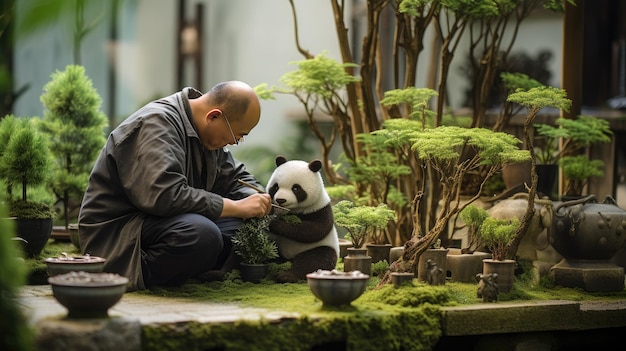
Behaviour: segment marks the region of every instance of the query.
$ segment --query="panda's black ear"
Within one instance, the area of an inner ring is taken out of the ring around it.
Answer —
[[[275,163],[277,167],[287,162],[287,160],[284,156],[280,155],[277,155],[275,159]]]
[[[319,160],[314,160],[309,163],[308,168],[313,172],[318,172],[322,167],[322,162]]]

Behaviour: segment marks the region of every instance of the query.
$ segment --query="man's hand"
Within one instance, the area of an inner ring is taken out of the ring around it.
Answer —
[[[271,209],[271,199],[269,194],[265,194],[258,193],[249,196],[243,199],[239,200],[224,199],[224,205],[221,216],[224,217],[234,217],[246,219],[256,217],[260,218],[268,214]]]

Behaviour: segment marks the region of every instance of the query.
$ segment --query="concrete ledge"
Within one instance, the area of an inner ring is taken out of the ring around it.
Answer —
[[[142,340],[146,328],[160,326],[178,329],[196,325],[228,325],[242,321],[268,321],[278,328],[284,328],[285,323],[299,318],[299,314],[283,311],[241,307],[233,304],[222,304],[213,302],[143,295],[125,295],[120,302],[109,311],[111,318],[88,320],[69,320],[65,318],[66,311],[53,297],[49,286],[26,286],[18,299],[36,330],[38,350],[54,351],[75,349],[92,350],[94,341],[100,344],[99,350],[110,350],[119,351],[143,349],[146,340]],[[476,304],[443,308],[441,345],[446,345],[446,339],[460,340],[475,337],[519,335],[519,345],[527,341],[522,335],[530,336],[534,333],[573,333],[582,336],[578,331],[594,331],[626,329],[626,301],[590,302],[552,300],[548,301],[520,301]]]
[[[444,315],[442,323],[442,331],[444,336],[458,336],[530,332],[541,331],[580,330],[610,328],[626,326],[626,301],[610,302],[580,302],[553,300],[549,301],[499,303],[495,304],[485,304],[444,308]]]

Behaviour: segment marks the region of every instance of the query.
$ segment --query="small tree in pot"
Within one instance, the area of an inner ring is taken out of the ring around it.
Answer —
[[[240,268],[242,278],[246,281],[258,282],[267,274],[268,262],[273,259],[278,257],[278,249],[276,244],[269,236],[269,223],[274,215],[268,215],[261,218],[253,218],[247,219],[241,227],[239,227],[231,239],[235,254],[241,259]],[[260,271],[258,276],[250,270]]]
[[[45,182],[51,162],[51,158],[48,146],[48,142],[44,134],[37,130],[33,119],[29,118],[18,120],[11,116],[7,116],[0,126],[0,129],[8,128],[13,132],[0,156],[0,174],[4,177],[10,202],[9,216],[17,218],[17,235],[27,241],[26,250],[27,255],[31,257],[38,255],[46,244],[51,234],[54,212],[48,204],[40,202],[29,201],[27,190],[31,187],[36,186]],[[12,189],[21,186],[21,198],[13,199]]]

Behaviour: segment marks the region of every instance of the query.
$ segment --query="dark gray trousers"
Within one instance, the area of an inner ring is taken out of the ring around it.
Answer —
[[[213,221],[201,215],[190,213],[169,217],[148,217],[144,222],[141,235],[142,263],[142,271],[145,285],[148,287],[156,285],[180,285],[190,278],[210,270],[220,269],[229,255],[232,249],[230,238],[244,221],[237,218],[223,218]]]

